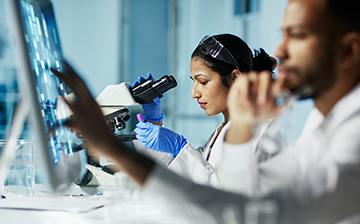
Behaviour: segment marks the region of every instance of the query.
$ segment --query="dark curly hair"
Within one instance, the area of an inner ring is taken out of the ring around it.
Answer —
[[[261,71],[266,70],[272,71],[274,66],[276,62],[270,58],[268,54],[261,47],[259,51],[255,50],[255,54],[254,57],[251,50],[248,46],[242,39],[234,35],[230,34],[221,34],[212,36],[221,43],[232,55],[237,61],[240,66],[240,72],[249,72],[253,70],[257,71]],[[201,52],[199,46],[198,46],[192,54],[191,58],[198,57],[204,60],[205,65],[220,75],[222,82],[225,86],[229,86],[228,80],[231,75],[232,71],[237,68],[234,65],[218,60],[212,57]]]

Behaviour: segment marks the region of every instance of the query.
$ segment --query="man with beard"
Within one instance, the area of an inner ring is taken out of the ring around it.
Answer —
[[[268,223],[333,223],[348,217],[357,223],[355,214],[360,212],[360,140],[358,132],[360,128],[360,22],[358,0],[290,0],[286,12],[282,27],[284,38],[275,54],[281,60],[278,79],[274,82],[268,73],[252,73],[238,77],[229,94],[228,105],[232,123],[225,137],[223,162],[233,174],[234,192],[239,188],[243,194],[230,193],[195,184],[157,165],[152,161],[135,153],[118,142],[106,125],[100,110],[83,82],[69,66],[65,75],[53,70],[54,74],[65,81],[78,97],[76,103],[69,105],[76,117],[67,122],[68,127],[81,131],[89,144],[101,154],[116,161],[143,189],[152,202],[157,204],[165,210],[184,218],[193,223],[237,223],[244,220],[251,221],[261,220],[255,213],[271,214]],[[260,164],[254,162],[252,147],[252,126],[278,114],[280,109],[275,105],[276,96],[287,88],[294,94],[300,92],[304,87],[309,88],[315,102],[316,108],[309,116],[301,136],[295,144],[286,147],[276,156]],[[268,201],[276,202],[278,206],[268,206]]]
[[[344,217],[346,213],[359,208],[351,202],[360,203],[360,194],[357,190],[360,186],[360,142],[359,138],[360,118],[360,18],[353,9],[360,5],[357,1],[350,1],[323,0],[319,1],[307,0],[289,0],[282,26],[283,40],[275,53],[280,60],[278,78],[274,83],[268,73],[259,74],[251,73],[247,76],[241,76],[234,85],[228,99],[229,111],[232,123],[225,136],[224,155],[222,162],[222,166],[229,164],[225,171],[230,171],[235,176],[241,177],[228,181],[232,191],[253,196],[262,196],[278,190],[288,191],[287,194],[296,195],[306,204],[308,208],[299,207],[298,213],[303,215],[303,220],[312,220],[316,216],[328,216],[330,221],[332,216]],[[301,136],[295,143],[284,148],[282,153],[260,164],[256,163],[252,155],[252,126],[256,123],[267,119],[271,115],[276,114],[279,109],[274,103],[277,94],[287,88],[294,94],[298,94],[302,91],[310,91],[316,107],[310,114],[306,122]],[[318,200],[326,201],[328,205],[319,204]],[[294,204],[301,202],[294,199]]]

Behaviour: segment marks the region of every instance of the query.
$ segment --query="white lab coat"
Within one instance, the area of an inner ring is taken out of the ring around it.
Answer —
[[[196,149],[188,142],[181,150],[179,154],[174,158],[171,154],[167,153],[163,153],[148,149],[144,148],[139,141],[133,143],[138,151],[150,157],[162,165],[163,165],[174,172],[195,182],[200,184],[209,185],[214,187],[218,187],[218,180],[216,175],[216,171],[221,158],[222,149],[218,147],[218,139],[222,139],[224,136],[224,134],[228,128],[230,121],[225,126],[224,123],[219,125],[217,129],[213,132],[206,143],[202,146]],[[209,160],[207,161],[206,159],[209,155]],[[218,137],[216,137],[218,133]]]
[[[177,156],[169,163],[166,167],[174,172],[195,182],[200,184],[209,185],[214,187],[218,187],[218,179],[216,174],[221,157],[222,153],[222,148],[218,148],[218,139],[222,139],[225,133],[229,126],[230,122],[225,125],[223,123],[219,125],[217,129],[213,132],[206,143],[202,146],[196,149],[189,143],[187,143]]]
[[[233,189],[242,185],[241,190],[245,194],[237,194],[221,191],[192,183],[158,166],[154,168],[145,185],[144,190],[149,199],[164,209],[182,217],[192,223],[224,223],[223,216],[225,207],[235,208],[236,214],[240,214],[242,218],[246,217],[243,212],[249,200],[245,195],[254,195],[274,201],[278,203],[280,219],[274,223],[315,223],[319,224],[324,223],[359,223],[360,201],[360,138],[359,134],[360,126],[360,84],[336,104],[326,119],[315,109],[309,116],[301,136],[294,144],[287,147],[283,152],[264,162],[259,163],[254,159],[250,143],[238,145],[225,144],[221,164],[221,168],[231,170],[236,169],[239,175],[249,174],[246,178],[239,178],[235,175],[232,181]]]
[[[177,156],[173,158],[172,154],[159,152],[144,148],[139,141],[135,142],[134,143],[138,151],[150,157],[170,170],[197,183],[214,187],[219,187],[225,190],[231,189],[232,183],[227,187],[227,181],[225,181],[226,184],[219,182],[218,176],[218,172],[222,172],[221,175],[223,179],[229,179],[233,178],[233,174],[231,170],[225,170],[230,175],[227,175],[221,167],[221,162],[223,147],[222,140],[226,131],[230,126],[231,121],[226,124],[221,123],[215,131],[211,135],[208,140],[204,145],[196,149],[189,143],[187,143]],[[271,157],[273,153],[268,153],[260,150],[258,146],[259,140],[272,122],[256,127],[255,139],[252,145],[253,156],[259,162],[267,159]],[[281,140],[283,145],[286,141],[283,137]]]

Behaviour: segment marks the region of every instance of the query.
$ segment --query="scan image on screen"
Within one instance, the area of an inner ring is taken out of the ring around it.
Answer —
[[[58,39],[57,31],[55,25],[53,16],[25,1],[21,1],[22,13],[22,17],[24,21],[25,29],[25,40],[27,43],[29,50],[29,56],[31,60],[34,72],[36,76],[36,85],[38,96],[38,100],[41,106],[42,115],[46,125],[46,131],[49,132],[60,123],[56,119],[56,101],[59,95],[66,95],[65,85],[55,77],[50,71],[51,67],[58,69],[60,72],[62,69],[60,64],[62,55]],[[58,162],[59,158],[59,153],[61,153],[61,148],[64,147],[65,152],[68,153],[72,152],[71,140],[61,146],[59,142],[65,142],[61,140],[71,139],[68,132],[64,129],[54,130],[52,137],[49,142],[53,161],[55,166]]]
[[[85,165],[87,161],[86,156],[86,152],[81,147],[82,140],[77,138],[77,136],[62,124],[70,117],[70,112],[67,106],[57,107],[58,100],[61,100],[60,96],[67,95],[69,89],[50,70],[51,67],[61,72],[63,71],[62,61],[63,61],[59,36],[51,3],[49,0],[16,0],[11,3],[11,8],[18,18],[19,22],[19,26],[14,35],[22,36],[18,40],[25,42],[22,54],[27,51],[27,63],[24,59],[19,65],[33,71],[20,72],[18,79],[23,75],[33,76],[34,86],[28,83],[25,89],[35,90],[35,95],[38,108],[39,117],[43,118],[41,122],[37,121],[35,125],[44,125],[42,129],[44,133],[40,133],[41,137],[47,141],[47,155],[51,165],[48,169],[51,169],[52,181],[56,188],[63,188],[76,179],[81,179],[86,172]],[[59,116],[66,119],[58,119]]]

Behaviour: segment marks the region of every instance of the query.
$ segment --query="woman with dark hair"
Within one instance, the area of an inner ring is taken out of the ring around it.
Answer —
[[[221,113],[224,115],[224,120],[214,132],[204,146],[195,149],[183,136],[161,126],[152,123],[140,121],[135,130],[137,138],[143,146],[149,149],[157,151],[170,153],[174,156],[166,165],[167,168],[198,183],[210,185],[214,186],[218,186],[219,181],[216,175],[221,154],[221,147],[219,147],[217,139],[223,138],[226,129],[228,128],[230,120],[227,107],[227,97],[230,87],[236,78],[244,73],[254,70],[258,71],[267,70],[272,71],[276,66],[276,60],[268,55],[263,49],[256,51],[254,57],[251,50],[245,42],[237,36],[230,34],[220,34],[222,35],[208,36],[204,37],[194,51],[191,57],[190,67],[191,71],[191,78],[194,82],[191,94],[192,98],[196,99],[201,107],[209,117]],[[162,116],[160,101],[155,102],[144,107],[145,117],[156,117],[161,118],[156,120],[147,119],[147,121],[162,121]]]

